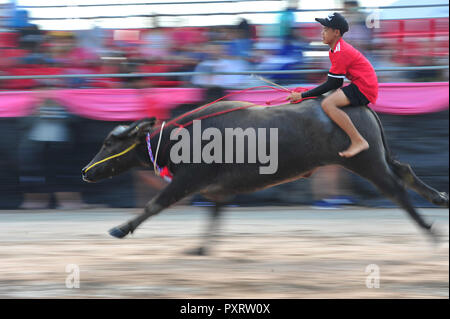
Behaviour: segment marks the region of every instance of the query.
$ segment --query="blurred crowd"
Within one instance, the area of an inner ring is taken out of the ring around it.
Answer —
[[[94,25],[92,29],[79,31],[44,31],[30,21],[27,11],[17,10],[0,31],[0,75],[98,74],[212,71],[281,70],[304,69],[327,69],[329,65],[326,46],[321,44],[320,27],[318,23],[296,23],[295,14],[299,4],[296,0],[287,2],[286,9],[279,15],[277,25],[250,25],[247,20],[241,19],[238,24],[231,26],[176,28],[160,28],[158,15],[150,16],[152,28],[136,30],[119,30],[103,29]],[[448,50],[436,52],[436,38],[424,33],[418,35],[411,40],[404,34],[383,35],[381,30],[368,24],[367,14],[359,10],[357,1],[343,1],[344,14],[350,23],[350,30],[345,36],[346,40],[364,53],[375,67],[434,65],[448,64]],[[250,86],[248,76],[234,75],[168,76],[163,77],[77,78],[42,80],[31,79],[23,80],[0,80],[0,90],[32,89],[43,85],[70,88],[135,88],[219,85],[225,88],[237,88]],[[381,81],[411,81],[442,80],[448,76],[442,71],[417,71],[411,72],[379,73]],[[323,79],[325,74],[296,75],[273,75],[268,77],[282,84],[314,83]],[[448,28],[446,39],[438,40],[448,47]],[[399,37],[402,37],[403,48],[399,48]]]

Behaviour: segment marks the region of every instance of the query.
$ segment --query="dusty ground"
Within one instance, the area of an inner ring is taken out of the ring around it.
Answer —
[[[139,210],[102,209],[79,211],[0,211],[0,298],[78,298],[82,297],[111,298],[344,298],[449,298],[449,272],[448,209],[423,209],[419,211],[428,219],[436,221],[444,235],[440,246],[433,246],[404,213],[397,209],[378,209],[354,208],[346,210],[312,210],[308,208],[228,208],[223,221],[222,236],[212,255],[208,257],[196,257],[183,254],[185,250],[196,247],[206,222],[205,208],[178,207],[168,210],[148,221],[131,237],[121,240],[110,237],[106,231],[135,215]],[[80,288],[66,289],[67,264],[76,264],[80,270]],[[378,265],[380,287],[369,289],[366,285],[366,267],[371,264]]]

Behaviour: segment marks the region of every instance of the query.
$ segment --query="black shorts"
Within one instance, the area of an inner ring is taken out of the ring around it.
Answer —
[[[355,84],[351,83],[351,84],[342,88],[341,89],[349,100],[351,104],[349,105],[358,106],[368,105],[370,102],[367,98],[359,89]]]

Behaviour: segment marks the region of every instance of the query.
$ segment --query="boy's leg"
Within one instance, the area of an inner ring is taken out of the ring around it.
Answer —
[[[347,133],[351,140],[351,144],[349,148],[343,152],[339,152],[339,155],[343,157],[351,157],[369,148],[368,142],[362,137],[353,124],[351,120],[347,114],[339,109],[342,107],[347,106],[351,104],[347,97],[341,89],[339,89],[327,97],[323,100],[321,105],[326,114],[341,128]]]

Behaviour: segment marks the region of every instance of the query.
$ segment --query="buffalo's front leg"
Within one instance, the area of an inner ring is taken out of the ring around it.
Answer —
[[[194,193],[198,190],[194,183],[188,181],[188,180],[181,178],[175,179],[170,184],[151,200],[145,206],[143,213],[127,222],[109,230],[110,235],[117,238],[123,238],[130,233],[133,233],[140,224],[150,217],[157,214],[166,208],[177,202],[183,198]]]
[[[125,223],[113,228],[109,230],[109,234],[114,237],[119,238],[123,238],[130,233],[133,233],[136,228],[145,220],[150,217],[157,214],[165,208],[159,204],[154,200],[150,200],[144,208],[144,212],[135,218]]]

